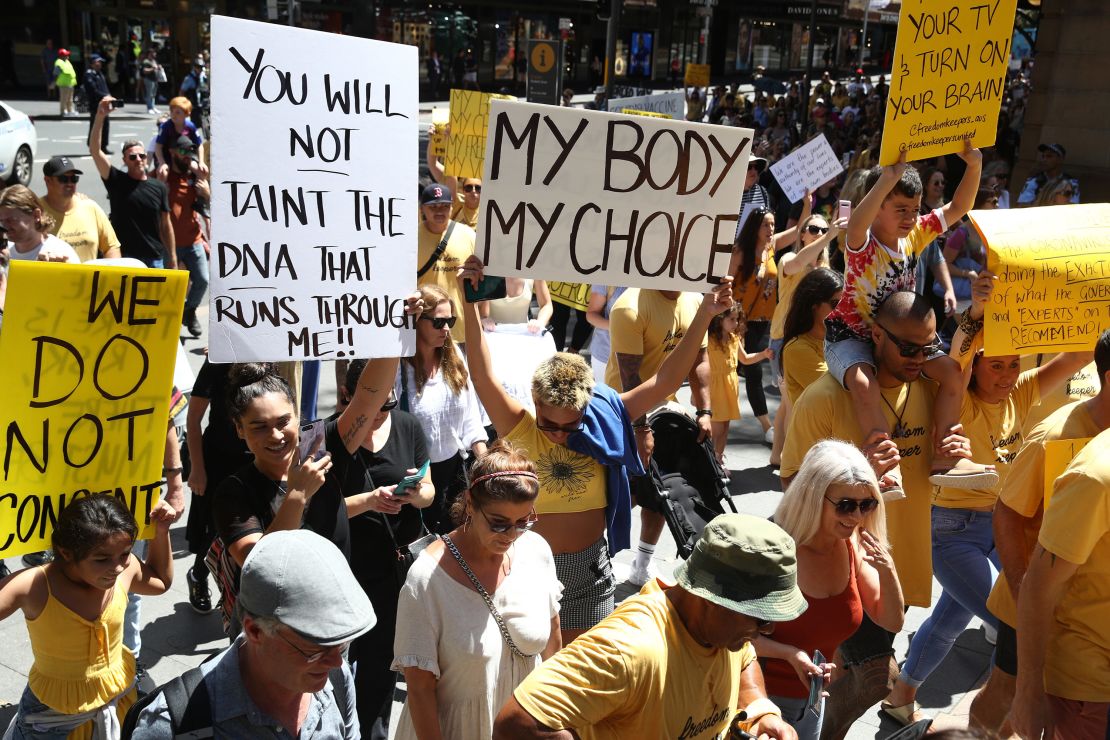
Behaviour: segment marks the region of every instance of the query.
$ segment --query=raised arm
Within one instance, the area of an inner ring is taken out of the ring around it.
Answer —
[[[884,200],[900,179],[907,165],[904,150],[895,164],[884,167],[878,180],[856,207],[853,208],[849,219],[846,236],[846,248],[851,249],[859,249],[865,245],[869,228],[877,217]]]
[[[827,247],[839,234],[841,230],[847,226],[847,219],[837,219],[829,225],[829,231],[818,239],[795,252],[784,255],[779,261],[779,270],[785,275],[795,275],[807,267],[816,264]],[[798,224],[804,223],[804,218]]]
[[[807,190],[802,200],[802,210],[798,219],[793,224],[783,231],[779,232],[774,235],[774,249],[777,251],[784,248],[789,244],[799,242],[801,235],[801,226],[809,217],[812,213],[812,191]]]
[[[98,172],[102,180],[107,180],[112,168],[110,161],[102,150],[102,132],[104,120],[110,113],[114,99],[110,96],[102,99],[97,107],[95,120],[90,133],[89,144],[89,151]]]
[[[982,170],[982,154],[980,150],[971,146],[970,139],[964,139],[964,150],[957,155],[967,164],[966,169],[959,185],[954,193],[952,201],[942,207],[945,223],[950,225],[957,224],[972,209],[981,178]]]
[[[398,365],[398,358],[375,358],[368,361],[358,379],[352,398],[337,420],[337,430],[348,452],[352,454],[362,445],[370,431],[368,425],[388,398],[393,387]]]

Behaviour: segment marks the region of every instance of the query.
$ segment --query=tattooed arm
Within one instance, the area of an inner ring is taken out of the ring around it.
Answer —
[[[398,365],[398,358],[376,358],[370,360],[360,375],[352,397],[348,405],[343,411],[337,421],[337,430],[347,450],[352,453],[363,443],[369,431],[369,423],[387,400],[393,388]]]

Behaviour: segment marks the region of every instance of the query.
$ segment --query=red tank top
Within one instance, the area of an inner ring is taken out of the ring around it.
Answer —
[[[828,661],[832,661],[837,647],[858,629],[863,619],[863,608],[856,581],[856,560],[850,539],[847,543],[850,569],[848,586],[839,594],[825,598],[816,598],[805,595],[808,607],[802,615],[793,621],[777,624],[769,639],[799,648],[811,657],[816,649],[820,649]],[[796,698],[806,698],[809,689],[799,681],[797,674],[788,662],[778,659],[759,658],[768,695]]]

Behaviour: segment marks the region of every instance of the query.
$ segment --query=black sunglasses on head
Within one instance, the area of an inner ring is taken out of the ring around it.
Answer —
[[[895,345],[898,349],[900,356],[906,358],[912,358],[922,354],[927,357],[941,350],[943,346],[939,338],[935,338],[932,342],[924,345],[907,342],[901,339],[877,322],[876,323],[879,327]]]
[[[806,226],[806,232],[812,235],[825,234],[829,231],[829,227],[821,227],[814,224],[810,224]]]
[[[434,328],[441,331],[444,328],[453,328],[457,320],[457,316],[445,317],[433,317],[422,315],[419,319],[431,322]]]
[[[873,498],[865,499],[861,500],[848,498],[838,500],[834,500],[825,495],[825,499],[834,505],[837,513],[843,515],[850,515],[858,509],[862,515],[866,515],[875,509],[878,505],[878,501]]]

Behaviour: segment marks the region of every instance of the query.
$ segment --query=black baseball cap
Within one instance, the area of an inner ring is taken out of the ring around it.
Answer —
[[[426,205],[442,203],[453,203],[453,197],[450,189],[440,184],[432,183],[425,187],[420,196],[420,205]]]
[[[43,168],[43,175],[49,177],[55,177],[69,172],[73,172],[80,175],[84,172],[77,168],[68,156],[54,156],[47,161]]]
[[[195,159],[196,157],[196,145],[190,137],[186,135],[180,135],[175,142],[175,150],[187,150],[191,153],[190,156]]]

